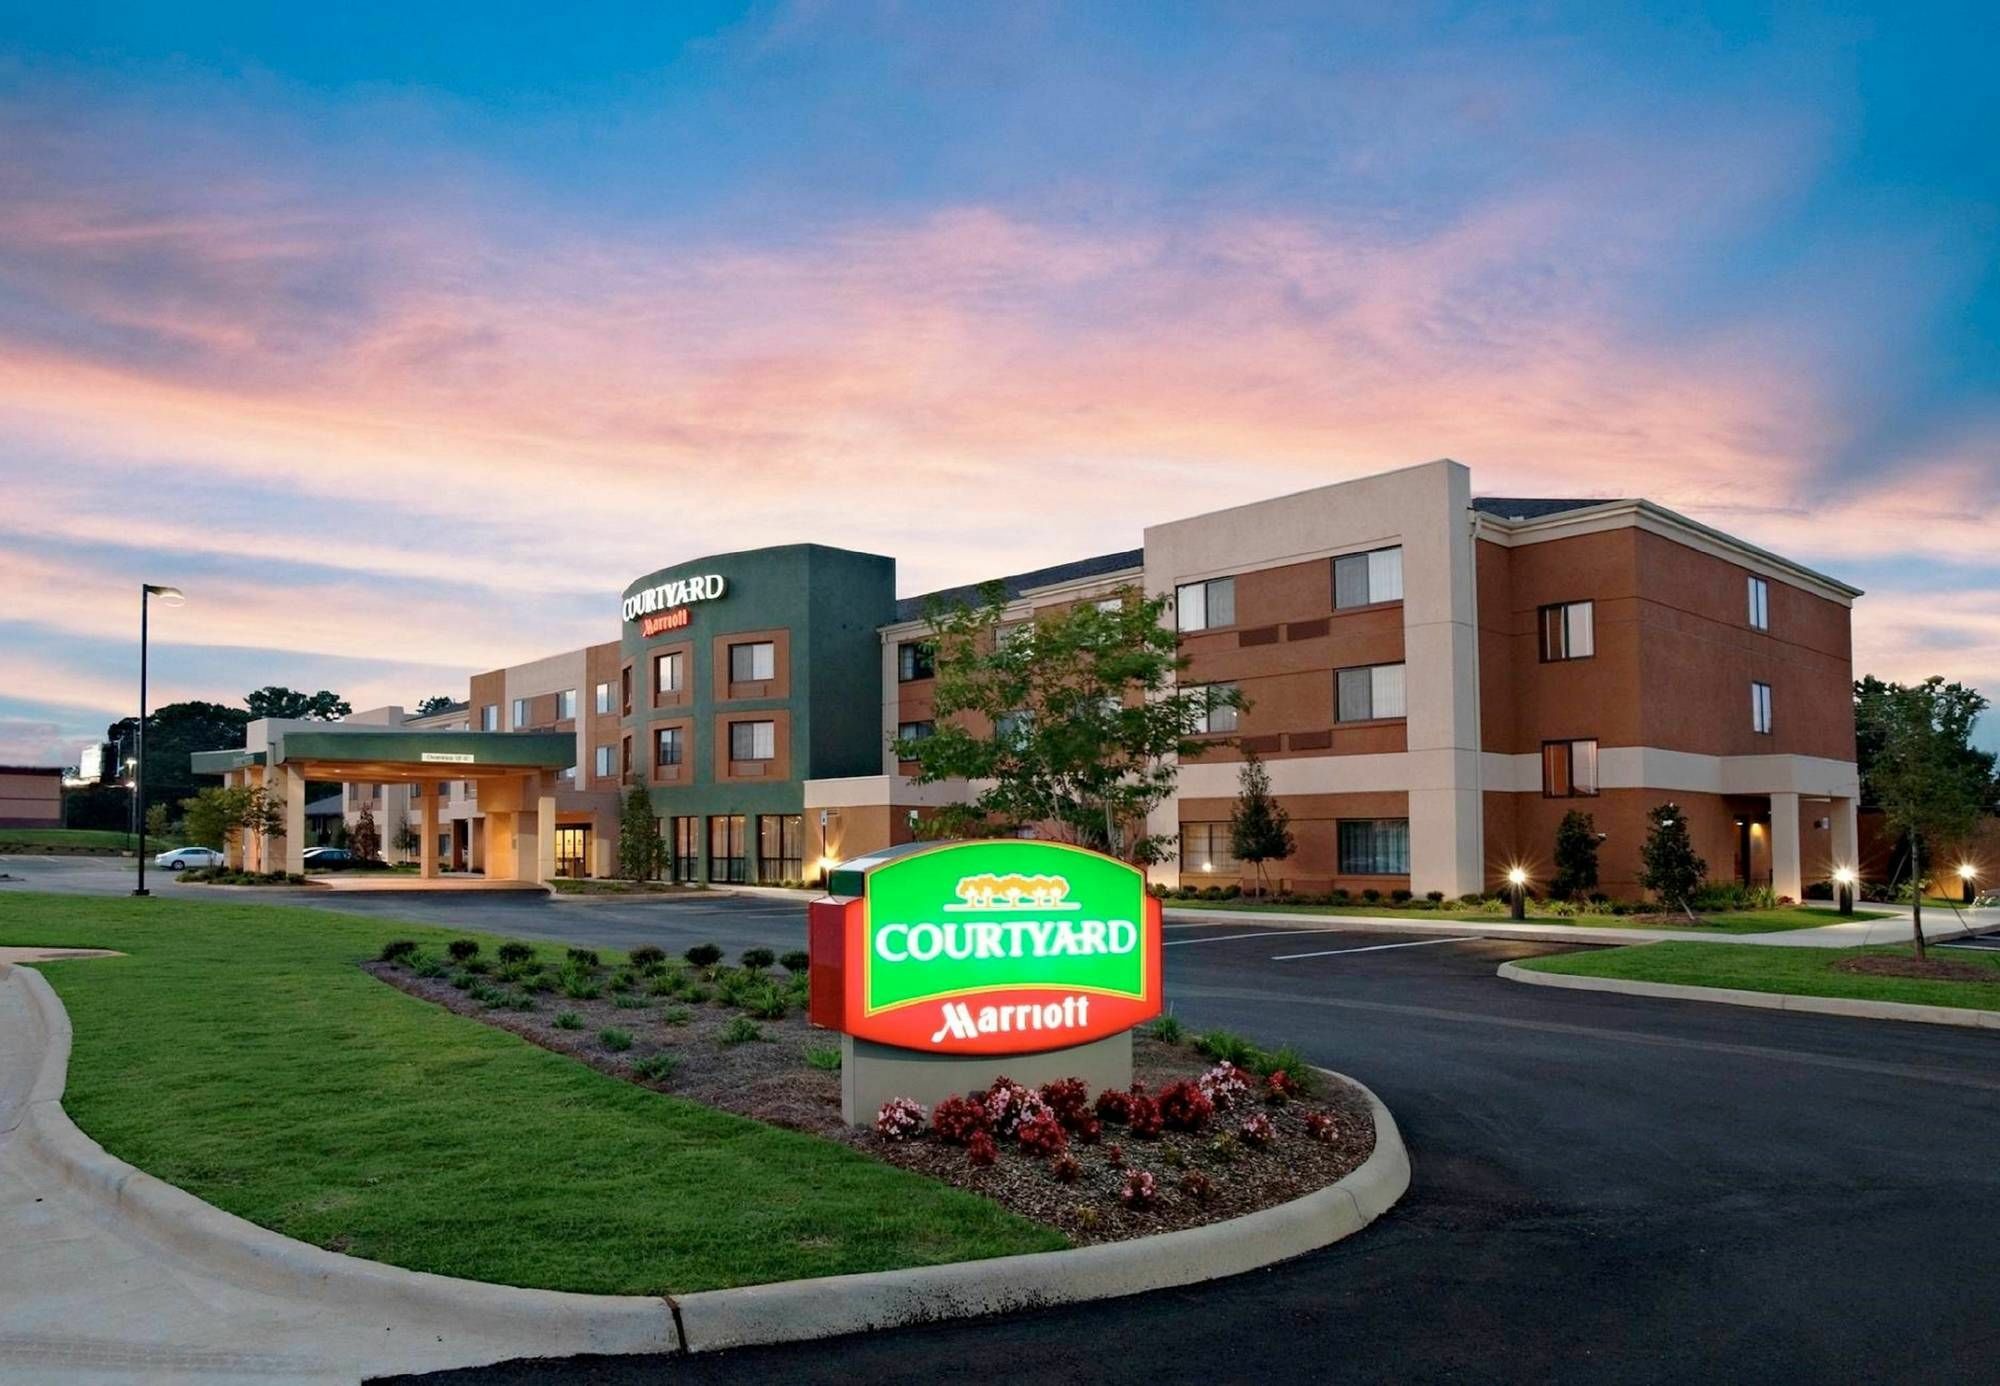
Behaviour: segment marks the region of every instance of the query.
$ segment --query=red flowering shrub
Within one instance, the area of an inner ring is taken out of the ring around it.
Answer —
[[[998,1153],[997,1146],[991,1134],[985,1131],[976,1131],[971,1135],[966,1144],[968,1164],[976,1167],[991,1166],[997,1161]]]
[[[1265,1078],[1265,1102],[1275,1105],[1281,1105],[1301,1095],[1297,1083],[1285,1069],[1275,1069]]]
[[[985,1108],[981,1103],[970,1098],[953,1096],[939,1102],[932,1114],[931,1122],[933,1129],[940,1139],[955,1145],[965,1145],[975,1133],[990,1133],[991,1123]]]
[[[1058,1183],[1073,1184],[1082,1176],[1082,1165],[1073,1155],[1061,1154],[1050,1161],[1049,1167],[1051,1175]]]
[[[1077,1129],[1080,1123],[1090,1117],[1090,1102],[1088,1086],[1081,1078],[1070,1077],[1043,1084],[1039,1095],[1063,1126],[1073,1131]]]
[[[1052,1157],[1066,1152],[1068,1141],[1063,1126],[1053,1113],[1046,1113],[1024,1123],[1017,1128],[1016,1137],[1023,1151],[1031,1155]]]
[[[999,1077],[989,1088],[984,1097],[983,1104],[993,1132],[1000,1137],[1012,1136],[1023,1122],[1034,1120],[1050,1110],[1038,1093],[1010,1079]]]
[[[1337,1139],[1338,1131],[1336,1124],[1330,1116],[1322,1112],[1311,1112],[1306,1115],[1305,1122],[1308,1132],[1314,1139],[1323,1143],[1332,1143]]]
[[[1270,1117],[1262,1113],[1256,1113],[1245,1120],[1239,1129],[1239,1135],[1246,1144],[1259,1147],[1268,1145],[1275,1139],[1277,1134],[1275,1126]]]
[[[1125,1182],[1120,1191],[1121,1202],[1129,1209],[1142,1210],[1152,1208],[1158,1200],[1157,1182],[1154,1175],[1144,1170],[1133,1170],[1128,1172]]]
[[[1107,1164],[1113,1168],[1123,1168],[1126,1163],[1126,1157],[1121,1145],[1115,1143],[1106,1147],[1105,1153]]]
[[[1164,1125],[1159,1103],[1151,1097],[1142,1094],[1133,1096],[1131,1109],[1127,1124],[1133,1134],[1147,1138],[1157,1137],[1162,1133]]]
[[[1180,1080],[1170,1084],[1162,1090],[1157,1100],[1157,1107],[1165,1126],[1177,1130],[1196,1132],[1206,1126],[1213,1114],[1213,1104],[1196,1083],[1186,1080]]]
[[[1216,1065],[1204,1073],[1198,1081],[1201,1090],[1209,1099],[1216,1111],[1229,1111],[1248,1099],[1252,1076],[1236,1065],[1225,1062]]]
[[[1199,1170],[1187,1172],[1180,1181],[1180,1188],[1183,1194],[1204,1206],[1213,1200],[1215,1193],[1214,1185],[1208,1176]]]
[[[1091,1145],[1097,1144],[1101,1139],[1104,1125],[1097,1117],[1086,1115],[1074,1129],[1075,1138],[1082,1144]]]
[[[906,1097],[894,1097],[881,1105],[875,1123],[875,1132],[887,1139],[900,1141],[912,1139],[921,1134],[925,1123],[925,1108],[913,1099]]]
[[[1126,1124],[1130,1116],[1133,1098],[1131,1093],[1117,1089],[1108,1089],[1100,1093],[1096,1101],[1096,1113],[1103,1122],[1116,1125]]]

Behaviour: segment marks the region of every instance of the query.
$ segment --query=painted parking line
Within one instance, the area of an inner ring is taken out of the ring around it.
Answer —
[[[1275,955],[1271,960],[1278,961],[1297,960],[1358,953],[1479,941],[1484,941],[1469,937],[1448,937],[1311,952],[1286,955]]]
[[[1175,946],[1280,936],[1289,936],[1307,933],[1341,932],[1337,930],[1315,928],[1309,926],[1294,929],[1266,931],[1260,932],[1217,935],[1207,937],[1166,940],[1162,946]]]

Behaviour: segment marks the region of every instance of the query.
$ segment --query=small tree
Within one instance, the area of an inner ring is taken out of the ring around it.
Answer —
[[[171,832],[171,811],[168,804],[161,802],[149,806],[146,815],[146,828],[149,836],[161,839],[167,838]]]
[[[1230,820],[1231,851],[1237,859],[1254,867],[1260,896],[1269,888],[1264,866],[1267,861],[1288,859],[1296,850],[1296,842],[1289,825],[1289,813],[1272,797],[1268,772],[1255,754],[1249,753],[1239,775],[1239,792]]]
[[[664,862],[664,843],[660,835],[649,794],[643,785],[633,784],[627,792],[621,807],[618,843],[619,874],[622,878],[634,881],[648,880],[660,875]]]
[[[1592,815],[1571,809],[1562,819],[1557,831],[1554,847],[1555,876],[1552,885],[1553,892],[1558,898],[1573,899],[1587,894],[1599,883],[1598,839]]]
[[[433,695],[423,699],[417,704],[416,716],[427,716],[446,711],[454,706],[455,700],[448,695]]]
[[[192,843],[222,850],[242,835],[282,837],[285,831],[283,806],[261,786],[207,788],[182,801],[184,833]]]
[[[1672,801],[1655,807],[1649,814],[1652,826],[1642,847],[1639,884],[1657,893],[1664,905],[1681,908],[1693,920],[1692,898],[1706,877],[1707,864],[1694,850],[1685,814]]]
[[[1918,958],[1924,958],[1926,947],[1922,925],[1922,896],[1935,866],[1935,851],[1948,840],[1971,832],[1992,790],[1991,760],[1968,748],[1972,725],[1988,705],[1984,696],[1935,676],[1918,685],[1878,684],[1864,697],[1862,713],[1879,738],[1867,780],[1889,828],[1907,842],[1913,905],[1913,941]]]
[[[404,857],[419,853],[422,845],[422,836],[420,830],[405,817],[396,831],[393,844],[396,851]]]
[[[360,860],[373,860],[379,857],[381,850],[381,836],[371,809],[363,805],[348,833],[349,851]]]

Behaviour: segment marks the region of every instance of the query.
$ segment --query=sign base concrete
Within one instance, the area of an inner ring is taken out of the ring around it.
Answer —
[[[940,1054],[883,1045],[842,1035],[842,1115],[849,1125],[871,1125],[881,1105],[893,1097],[911,1097],[931,1109],[943,1098],[985,1088],[1000,1074],[1031,1086],[1066,1077],[1081,1077],[1093,1092],[1112,1087],[1128,1087],[1132,1080],[1132,1038],[1130,1030],[1077,1046],[1029,1054],[993,1055]]]

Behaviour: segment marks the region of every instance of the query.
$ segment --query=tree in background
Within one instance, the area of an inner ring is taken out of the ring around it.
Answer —
[[[420,853],[422,846],[422,835],[419,829],[412,825],[406,817],[397,830],[394,839],[394,848],[398,853],[406,858]]]
[[[1554,845],[1555,876],[1551,884],[1552,893],[1559,898],[1574,899],[1588,895],[1599,883],[1598,837],[1592,815],[1573,809],[1564,815],[1558,828]]]
[[[1231,852],[1238,860],[1254,867],[1260,896],[1268,890],[1265,862],[1286,860],[1296,852],[1296,841],[1289,824],[1289,813],[1272,797],[1268,772],[1255,754],[1247,754],[1239,778],[1239,791],[1230,820]]]
[[[170,806],[164,802],[151,804],[146,813],[146,830],[149,837],[164,841],[172,835],[172,816]]]
[[[193,844],[223,850],[244,836],[283,837],[285,831],[283,805],[261,786],[209,787],[182,801],[184,835]]]
[[[269,718],[335,721],[352,714],[353,709],[348,702],[335,693],[325,690],[307,694],[282,686],[271,685],[246,694],[245,701],[251,719]]]
[[[358,859],[366,861],[378,859],[381,851],[381,837],[371,809],[363,805],[348,833],[348,850]]]
[[[1145,865],[1161,859],[1174,837],[1145,832],[1147,814],[1173,792],[1180,760],[1198,754],[1206,743],[1197,738],[1213,710],[1243,705],[1234,687],[1178,685],[1176,678],[1186,665],[1175,632],[1162,623],[1166,597],[1146,598],[1136,587],[1123,590],[1114,607],[1087,602],[1016,624],[1004,622],[1007,593],[997,582],[983,587],[981,605],[937,604],[927,612],[936,670],[934,734],[894,743],[898,758],[918,763],[918,783],[959,780],[983,786],[971,802],[946,806],[926,820],[926,831],[945,838],[1052,826],[1063,839]]]
[[[627,792],[621,807],[618,843],[618,859],[619,875],[626,880],[641,881],[653,879],[661,874],[665,859],[665,847],[647,790],[641,784],[633,784]]]
[[[215,776],[198,776],[191,770],[190,757],[195,752],[242,748],[250,715],[245,709],[200,701],[166,704],[149,712],[146,739],[145,785],[148,811],[154,803],[175,804],[216,783]],[[127,717],[109,724],[105,733],[119,759],[117,773],[122,780],[127,774],[123,758],[137,754],[137,717]],[[130,798],[122,788],[113,796],[95,796],[100,799],[115,798],[115,816],[106,823],[86,822],[73,818],[70,826],[127,826],[130,822]]]
[[[1976,692],[1934,676],[1920,684],[1907,686],[1867,679],[1857,686],[1857,729],[1865,720],[1871,739],[1867,789],[1884,816],[1885,826],[1904,842],[1913,902],[1913,940],[1918,958],[1926,956],[1922,919],[1923,894],[1943,845],[1973,830],[1983,809],[1992,806],[1994,757],[1969,746],[1971,729],[1988,702]]]
[[[1685,814],[1672,801],[1655,807],[1649,814],[1652,826],[1642,847],[1639,884],[1655,892],[1666,906],[1679,908],[1694,919],[1691,899],[1706,877],[1707,864],[1694,850]]]
[[[446,711],[455,705],[456,700],[446,695],[434,695],[423,699],[417,704],[416,715],[427,716]]]

